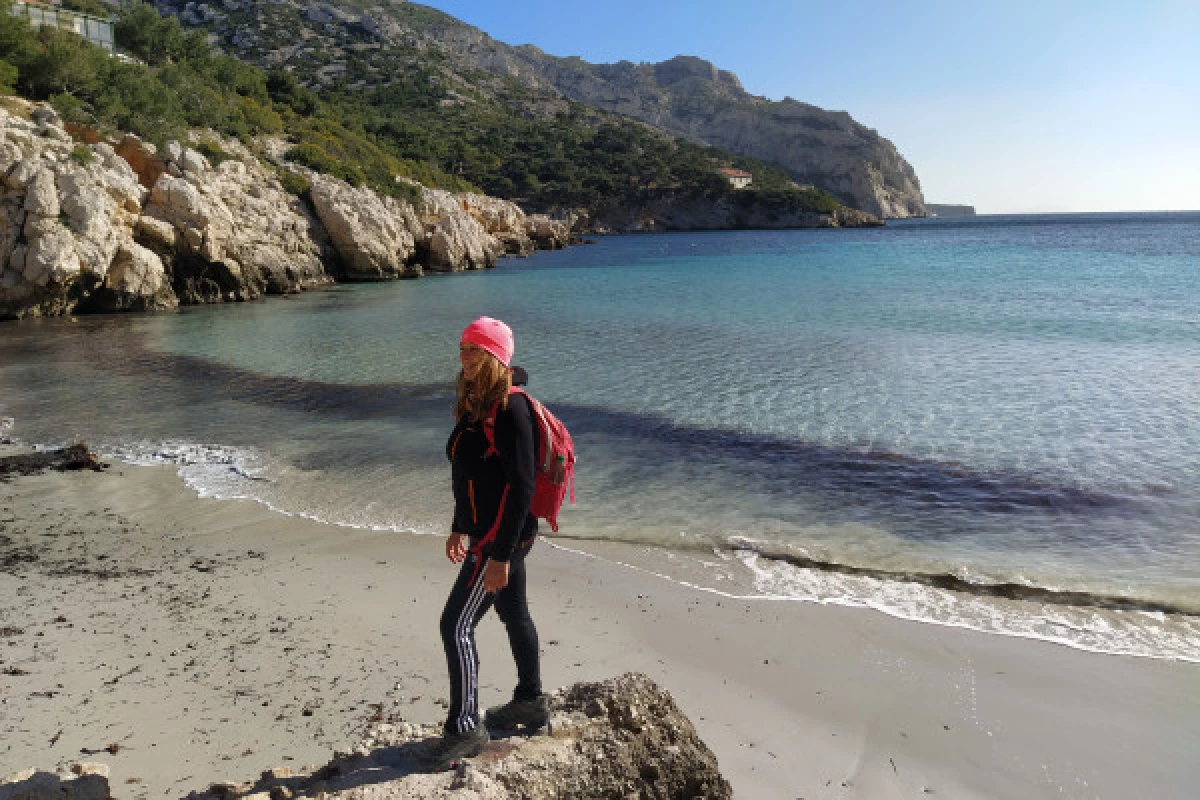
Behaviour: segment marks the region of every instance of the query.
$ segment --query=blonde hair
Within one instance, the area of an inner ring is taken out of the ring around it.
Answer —
[[[481,363],[474,380],[468,382],[462,370],[459,371],[456,388],[456,402],[454,412],[456,421],[470,421],[478,424],[488,417],[494,408],[501,410],[507,409],[509,393],[512,385],[512,371],[487,351],[482,351]]]

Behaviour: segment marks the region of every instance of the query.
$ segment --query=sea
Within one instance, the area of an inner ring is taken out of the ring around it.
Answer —
[[[393,536],[446,534],[452,513],[446,455],[460,330],[479,314],[502,318],[516,331],[516,362],[531,374],[529,389],[568,424],[577,448],[576,499],[549,544],[575,549],[623,542],[630,569],[643,560],[687,565],[662,577],[753,601],[857,605],[910,620],[1044,640],[1098,653],[1200,662],[1200,212],[1007,216],[902,220],[872,229],[674,233],[599,237],[594,243],[503,261],[493,270],[390,283],[355,285],[258,302],[149,313],[0,323],[0,433],[41,448],[82,440],[109,457],[136,464],[173,464],[188,487],[206,497],[254,499],[280,512]]]

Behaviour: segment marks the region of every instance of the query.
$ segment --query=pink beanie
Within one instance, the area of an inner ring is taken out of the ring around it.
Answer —
[[[460,343],[476,345],[491,354],[507,367],[510,363],[514,352],[514,337],[512,331],[504,322],[485,316],[481,316],[469,325],[462,333]]]

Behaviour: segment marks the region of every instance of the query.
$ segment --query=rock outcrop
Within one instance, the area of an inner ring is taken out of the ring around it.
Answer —
[[[336,178],[307,172],[312,185],[311,194],[315,210],[341,256],[345,276],[352,280],[380,280],[402,277],[417,277],[421,275],[421,266],[412,263],[418,241],[423,241],[425,235],[423,227],[409,204],[381,196],[367,188],[356,188]]]
[[[283,294],[327,285],[333,282],[324,265],[328,255],[324,232],[315,222],[304,203],[284,189],[275,174],[234,141],[222,141],[220,147],[229,149],[231,157],[214,167],[195,149],[172,142],[163,151],[167,171],[154,183],[139,229],[143,242],[173,265],[173,284],[180,301],[190,304],[255,299],[265,294]]]
[[[378,723],[351,753],[337,755],[327,766],[307,775],[292,775],[288,769],[269,770],[257,782],[219,784],[190,796],[190,800],[226,800],[325,795],[326,800],[405,799],[444,797],[447,789],[463,800],[544,800],[581,797],[721,800],[733,796],[729,783],[721,776],[715,758],[667,692],[644,675],[629,674],[601,683],[576,685],[551,695],[552,734],[494,740],[480,754],[449,773],[422,774],[417,771],[421,754],[440,736],[440,726],[415,726],[404,723]]]
[[[164,264],[135,243],[132,233],[146,192],[127,162],[108,144],[76,145],[50,108],[40,107],[27,119],[0,109],[0,171],[3,175],[0,203],[0,318],[27,312],[47,314],[65,313],[84,303],[102,310],[121,307],[168,308],[177,301],[166,285]]]
[[[417,726],[402,722],[376,722],[352,752],[336,754],[331,762],[316,771],[295,773],[285,766],[267,770],[257,780],[218,783],[188,795],[189,800],[290,800],[301,797],[328,800],[421,800],[451,796],[463,800],[558,800],[562,798],[642,798],[646,800],[725,800],[732,797],[731,785],[721,776],[716,759],[668,693],[644,675],[632,673],[601,683],[580,683],[551,695],[552,718],[549,735],[494,739],[479,755],[460,764],[455,771],[432,774],[418,772],[421,754],[440,736],[440,726]],[[0,800],[108,800],[108,769],[102,764],[76,765],[76,777],[28,771],[0,783]]]
[[[330,284],[324,264],[322,234],[301,202],[283,190],[276,176],[245,149],[215,168],[197,150],[173,142],[159,155],[152,146],[127,135],[117,143],[76,144],[49,107],[32,107],[31,120],[0,109],[0,172],[4,173],[0,209],[0,318],[92,311],[167,309],[185,303],[242,300]],[[140,183],[146,175],[157,175],[152,190]]]
[[[328,286],[336,279],[358,281],[418,277],[425,271],[455,271],[493,267],[500,256],[566,246],[571,232],[565,223],[540,216],[528,217],[513,203],[477,194],[457,194],[420,187],[420,210],[407,202],[281,161],[276,154],[264,160],[236,141],[200,131],[192,143],[169,142],[161,151],[129,134],[117,140],[75,144],[50,107],[27,105],[30,118],[0,109],[0,319],[87,312],[168,309],[183,304],[240,301]],[[285,190],[278,175],[282,168],[303,174],[309,185],[305,200]],[[204,141],[221,162],[214,165],[199,149]]]
[[[112,800],[109,782],[110,770],[107,764],[84,762],[73,765],[70,772],[54,773],[31,769],[0,779],[0,800]]]

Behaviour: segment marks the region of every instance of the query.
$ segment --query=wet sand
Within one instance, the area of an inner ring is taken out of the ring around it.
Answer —
[[[271,767],[322,764],[380,715],[421,723],[438,722],[445,715],[445,670],[436,622],[455,570],[443,557],[443,539],[339,528],[274,513],[255,503],[197,498],[169,468],[114,465],[107,471],[23,475],[0,485],[0,776],[33,766],[49,768],[85,759],[108,763],[116,797],[176,797],[215,781],[248,779]],[[665,553],[633,547],[588,545],[588,555],[542,541],[530,556],[531,598],[541,637],[547,688],[642,670],[669,689],[716,755],[740,798],[1192,798],[1200,775],[1200,665],[1086,653],[1051,644],[897,620],[869,610],[723,596],[657,577],[672,568]],[[482,705],[504,701],[515,678],[502,627],[492,614],[480,626]]]

